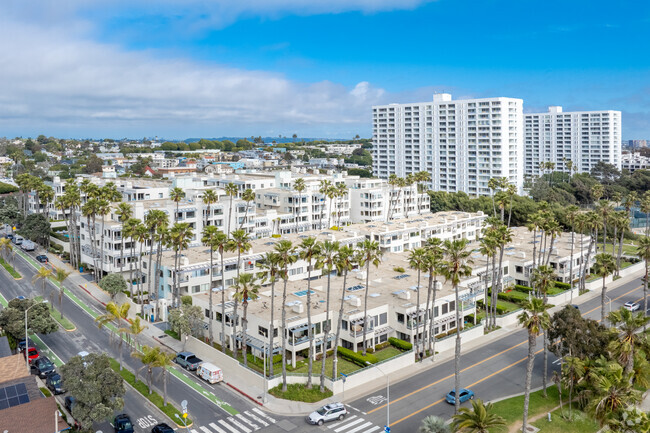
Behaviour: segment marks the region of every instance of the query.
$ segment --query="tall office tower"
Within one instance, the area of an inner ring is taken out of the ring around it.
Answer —
[[[573,169],[580,173],[589,171],[600,161],[613,165],[621,170],[621,111],[595,111],[563,112],[560,106],[551,106],[547,113],[525,114],[525,176],[540,176],[540,163],[545,162],[555,163],[555,170],[568,172],[567,161],[572,161]]]
[[[393,173],[402,178],[411,173],[426,171],[432,175],[429,186],[432,190],[450,192],[463,191],[472,196],[489,195],[488,180],[494,177],[505,177],[521,191],[523,187],[523,121],[522,100],[502,97],[495,98],[452,100],[451,94],[435,94],[430,102],[373,106],[373,171],[378,177],[386,179]]]

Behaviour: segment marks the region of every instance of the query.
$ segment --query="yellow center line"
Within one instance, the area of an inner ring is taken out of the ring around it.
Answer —
[[[451,374],[422,387],[391,401],[392,404],[409,397],[422,391],[438,384],[455,376],[455,374]],[[482,360],[465,368],[460,371],[462,373],[478,366],[485,362],[503,354],[528,342],[525,340],[511,347]],[[527,359],[527,357],[509,365],[494,373],[472,384],[467,386],[470,387],[482,382]],[[394,423],[390,423],[392,425],[396,424],[429,408],[445,400],[446,399],[441,399],[424,408],[410,414]],[[621,298],[644,287],[642,285],[610,300],[612,302]],[[387,407],[387,403],[382,405],[365,413],[370,414]],[[584,316],[600,308],[599,306],[580,315]],[[540,353],[542,350],[535,353]]]

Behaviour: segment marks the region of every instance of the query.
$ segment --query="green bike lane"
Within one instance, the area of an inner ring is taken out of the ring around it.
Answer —
[[[214,393],[207,390],[198,383],[184,374],[176,368],[172,367],[168,371],[175,377],[196,392],[232,416],[240,413],[226,402],[215,395]],[[86,304],[69,289],[63,285],[64,295],[90,316],[93,320],[102,315]],[[20,251],[15,252],[37,271],[42,265],[30,256]],[[40,348],[42,347],[48,354],[53,353],[53,359],[58,360],[59,366],[63,364],[59,358],[34,334],[34,341]],[[114,324],[110,323],[105,325],[108,330],[116,334],[118,329]],[[61,284],[50,278],[51,283],[61,290]],[[6,306],[6,300],[1,297],[4,306]],[[123,341],[127,341],[126,336],[122,336]]]

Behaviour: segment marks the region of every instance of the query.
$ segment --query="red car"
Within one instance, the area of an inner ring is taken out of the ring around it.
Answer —
[[[30,346],[28,351],[28,355],[29,363],[31,364],[35,359],[39,358],[40,355],[38,349],[35,347]]]

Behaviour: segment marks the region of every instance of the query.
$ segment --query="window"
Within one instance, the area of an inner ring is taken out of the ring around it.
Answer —
[[[449,305],[450,312],[451,311],[455,311],[456,307],[455,301],[451,301]]]
[[[444,314],[443,315],[447,313],[448,313],[449,309],[448,311],[449,304],[446,303],[442,305],[442,313],[440,314]]]
[[[348,328],[348,322],[344,320],[342,320],[342,328],[343,330],[347,330]]]
[[[400,313],[397,313],[397,319],[398,323],[404,323],[404,314]]]
[[[258,333],[259,335],[264,337],[268,337],[268,329],[264,327],[260,326],[258,326]]]
[[[379,325],[383,325],[387,323],[387,313],[381,313],[379,316]]]

